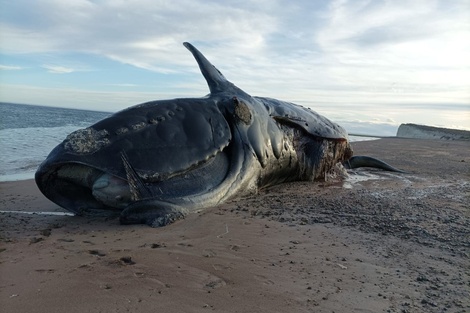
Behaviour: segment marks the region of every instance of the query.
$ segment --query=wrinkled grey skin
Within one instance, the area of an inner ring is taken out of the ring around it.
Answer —
[[[210,94],[202,98],[177,99],[147,102],[121,111],[89,127],[72,133],[54,149],[40,166],[35,177],[38,186],[45,196],[62,207],[79,215],[118,214],[122,224],[143,223],[156,227],[168,224],[195,210],[215,205],[233,197],[256,192],[259,188],[294,180],[313,180],[322,177],[338,163],[350,159],[352,152],[346,132],[343,128],[314,112],[294,104],[267,98],[252,97],[231,83],[192,45],[185,43],[197,61],[210,89]]]

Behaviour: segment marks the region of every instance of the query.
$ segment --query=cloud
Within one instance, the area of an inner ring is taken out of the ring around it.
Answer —
[[[58,74],[65,74],[75,72],[76,70],[72,68],[62,66],[52,65],[43,65],[42,67],[48,70],[49,73]]]
[[[198,68],[190,54],[180,44],[185,41],[191,41],[233,82],[250,93],[306,103],[445,103],[469,103],[470,62],[470,29],[468,0],[447,1],[443,0],[392,1],[378,0],[303,1],[271,0],[246,1],[180,0],[177,6],[171,1],[153,0],[117,1],[48,0],[40,1],[16,0],[3,3],[1,29],[1,53],[40,59],[37,63],[52,73],[70,73],[86,70],[100,64],[87,65],[84,57],[78,65],[74,57],[92,55],[156,73],[156,77],[171,78],[170,82],[179,81],[194,95],[207,90]],[[43,56],[60,56],[51,60]],[[123,81],[133,83],[127,75]]]
[[[12,70],[20,70],[24,69],[24,67],[18,66],[2,65],[0,65],[0,70],[9,70],[7,71]]]
[[[355,6],[351,1],[337,1],[330,7],[328,23],[317,34],[318,41],[325,52],[335,55],[343,62],[349,63],[397,66],[407,66],[411,68],[422,66],[432,66],[438,64],[452,64],[452,50],[456,48],[462,51],[469,52],[470,44],[462,39],[470,35],[470,22],[468,18],[468,1],[455,1],[452,5],[447,7],[445,1],[418,1],[405,3],[384,1],[358,1]],[[466,65],[470,65],[470,61],[459,54],[457,60]]]
[[[122,83],[118,84],[107,84],[107,86],[125,87],[134,88],[132,87],[136,87],[140,86],[136,84],[125,83]]]
[[[133,105],[146,102],[153,99],[161,99],[167,97],[167,95],[156,92],[117,91],[94,91],[75,88],[52,88],[34,87],[26,85],[7,85],[2,85],[2,91],[0,94],[0,101],[5,102],[15,103],[32,104],[30,100],[35,99],[34,104],[48,106],[54,106],[70,108],[76,108],[93,110],[111,112],[115,112]],[[183,95],[188,97],[192,95]],[[52,99],[49,95],[53,95]]]
[[[453,1],[451,5],[444,1],[415,1],[411,2],[393,1],[332,1],[330,5],[316,6],[309,1],[292,3],[284,1],[225,1],[181,0],[177,6],[168,1],[137,0],[132,2],[118,1],[70,1],[50,0],[31,3],[26,0],[19,0],[6,3],[4,9],[10,12],[2,26],[3,31],[2,50],[12,53],[43,53],[71,51],[96,54],[127,64],[159,72],[168,73],[180,70],[174,66],[189,66],[191,61],[181,47],[183,40],[195,43],[207,53],[215,53],[226,64],[238,59],[269,66],[280,65],[277,61],[295,64],[295,58],[300,58],[306,66],[316,64],[320,58],[326,66],[336,61],[377,66],[381,63],[396,64],[404,60],[411,59],[407,65],[417,60],[416,55],[423,53],[423,49],[410,50],[407,59],[400,58],[404,52],[397,47],[402,43],[417,41],[415,48],[426,40],[442,40],[447,43],[456,41],[445,34],[450,30],[468,33],[469,23],[465,21],[465,1]],[[434,53],[429,61],[436,58]],[[452,49],[459,47],[453,44]]]
[[[182,57],[184,50],[180,49],[182,41],[204,42],[208,47],[223,46],[238,55],[254,52],[261,46],[266,35],[276,29],[275,19],[268,15],[235,5],[227,5],[216,2],[185,0],[179,1],[177,7],[172,2],[141,0],[132,2],[112,1],[95,2],[50,0],[32,3],[23,0],[5,4],[5,9],[13,13],[2,26],[4,37],[2,49],[10,53],[43,53],[69,51],[97,54],[128,64],[157,71],[162,69],[155,64],[188,65],[189,60]]]
[[[42,68],[46,69],[48,73],[57,74],[66,74],[78,72],[90,72],[95,70],[86,65],[82,64],[79,64],[82,62],[68,62],[66,63],[70,63],[70,65],[66,65],[46,64],[41,65]]]

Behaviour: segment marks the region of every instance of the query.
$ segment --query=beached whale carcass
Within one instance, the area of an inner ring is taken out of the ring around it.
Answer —
[[[345,129],[313,111],[294,104],[273,99],[251,96],[230,82],[191,44],[185,43],[197,61],[210,89],[210,93],[207,97],[153,101],[134,106],[116,113],[87,128],[73,132],[52,151],[36,172],[35,178],[38,186],[46,197],[66,209],[80,215],[119,214],[121,223],[144,223],[154,226],[166,225],[192,211],[215,205],[233,197],[255,192],[260,188],[293,180],[312,180],[321,178],[339,162],[347,161],[354,166],[351,147]]]

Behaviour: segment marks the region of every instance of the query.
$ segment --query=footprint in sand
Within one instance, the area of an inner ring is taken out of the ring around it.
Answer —
[[[254,278],[259,281],[266,285],[274,285],[274,282],[266,277],[267,276],[259,275],[254,275]]]
[[[204,285],[205,288],[210,289],[215,289],[226,286],[226,282],[222,279],[215,277],[210,277],[216,279],[211,280]]]
[[[101,257],[106,256],[106,253],[103,252],[99,250],[88,250],[88,252],[89,254]]]
[[[229,265],[217,264],[212,264],[213,268],[217,271],[228,271],[232,270],[232,267],[228,266]]]
[[[176,272],[178,276],[185,277],[185,282],[187,286],[193,286],[197,288],[210,289],[215,289],[226,286],[226,281],[220,277],[213,274],[209,272],[199,268],[190,266],[183,264],[178,264],[178,269]]]
[[[215,257],[217,255],[216,252],[212,251],[214,250],[208,249],[204,249],[202,254],[203,256],[208,258]]]

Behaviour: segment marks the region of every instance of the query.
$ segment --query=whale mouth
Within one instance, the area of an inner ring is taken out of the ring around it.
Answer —
[[[46,164],[42,164],[36,174],[36,182],[42,193],[49,199],[64,208],[78,215],[91,215],[95,216],[106,215],[118,215],[127,207],[137,201],[153,198],[162,203],[179,203],[194,196],[210,192],[218,187],[224,180],[229,170],[229,160],[228,153],[224,150],[198,164],[164,179],[149,181],[139,176],[139,182],[138,186],[128,177],[121,177],[90,165],[78,162],[70,162]],[[145,190],[135,190],[140,188]]]
[[[118,215],[123,208],[108,206],[93,195],[93,185],[98,182],[105,172],[94,167],[79,163],[71,163],[53,164],[46,166],[42,165],[36,173],[35,179],[40,190],[47,198],[62,207],[78,215]]]

